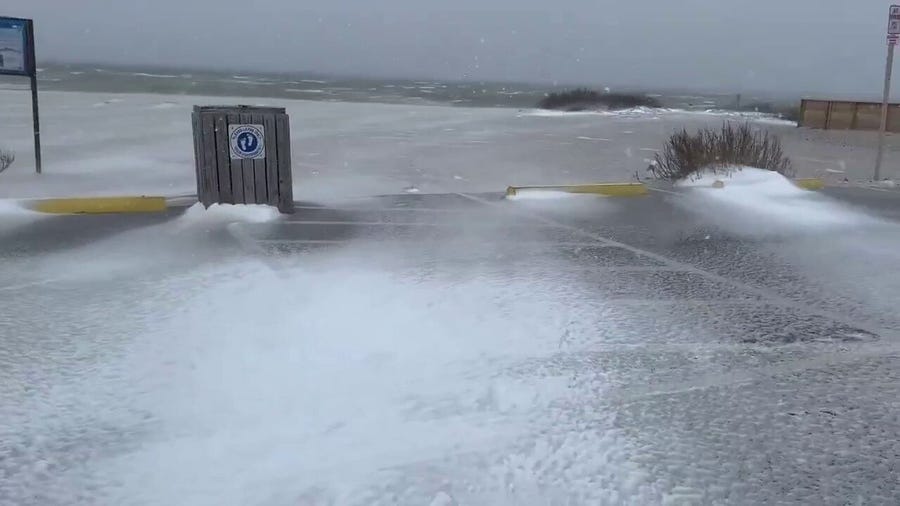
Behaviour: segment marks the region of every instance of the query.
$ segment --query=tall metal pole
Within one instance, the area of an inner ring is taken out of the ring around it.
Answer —
[[[40,142],[40,128],[39,119],[38,100],[37,81],[36,76],[32,75],[31,78],[31,88],[32,104],[33,122],[34,142],[35,164],[36,171],[39,175],[42,171],[41,147]]]
[[[883,155],[888,116],[892,71],[894,55],[894,44],[891,40],[888,44],[887,60],[886,63],[883,96],[880,127],[878,142],[878,149],[874,174],[874,180],[877,181],[881,179],[881,168],[883,160]]]
[[[40,142],[40,131],[38,99],[36,63],[34,44],[34,33],[32,20],[28,20],[26,24],[26,44],[28,53],[25,57],[29,60],[25,67],[30,68],[31,99],[32,103],[33,124],[35,163],[35,170],[39,175],[42,171],[41,149]]]

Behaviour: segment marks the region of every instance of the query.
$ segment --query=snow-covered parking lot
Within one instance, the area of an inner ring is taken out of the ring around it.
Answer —
[[[643,170],[672,129],[719,124],[733,115],[637,110],[611,114],[564,115],[500,109],[62,92],[43,93],[45,174],[31,174],[29,110],[14,90],[0,92],[10,116],[0,126],[3,142],[19,158],[0,178],[0,504],[544,504],[769,503],[788,499],[808,503],[896,503],[900,498],[894,465],[898,438],[897,314],[898,194],[891,189],[831,188],[819,193],[800,191],[778,175],[746,169],[716,189],[709,178],[675,186],[657,186],[647,198],[611,199],[540,192],[502,199],[505,186],[629,179]],[[292,120],[296,214],[283,218],[264,208],[176,208],[158,215],[48,217],[22,209],[17,200],[31,197],[128,194],[185,195],[195,192],[189,115],[191,104],[233,102],[287,105]],[[737,117],[780,134],[801,176],[864,179],[871,166],[869,141],[800,129],[759,116]]]
[[[0,504],[442,504],[765,503],[792,500],[808,503],[895,503],[900,496],[894,467],[900,439],[897,363],[898,225],[893,219],[894,194],[869,190],[806,193],[775,175],[746,170],[717,190],[703,181],[630,200],[534,193],[510,201],[491,193],[397,195],[302,206],[288,219],[259,208],[193,208],[163,216],[47,218],[8,208],[2,214],[0,354]]]

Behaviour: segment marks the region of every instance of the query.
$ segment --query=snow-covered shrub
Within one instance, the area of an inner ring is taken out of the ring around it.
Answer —
[[[786,176],[793,176],[790,160],[785,156],[779,138],[765,131],[756,131],[747,123],[737,126],[727,122],[718,130],[706,128],[692,134],[683,129],[670,137],[661,153],[657,154],[653,164],[647,169],[654,177],[669,180],[680,180],[689,178],[701,171],[728,172],[742,166],[755,167],[774,171]]]

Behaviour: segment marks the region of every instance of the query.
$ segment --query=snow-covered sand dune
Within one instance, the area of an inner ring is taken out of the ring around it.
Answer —
[[[0,126],[1,145],[16,152],[18,162],[0,176],[0,198],[72,195],[147,194],[177,195],[195,193],[190,115],[193,104],[252,104],[285,106],[292,117],[295,194],[298,199],[321,200],[402,192],[404,188],[415,187],[423,193],[503,191],[508,185],[557,184],[630,180],[635,173],[643,174],[648,164],[646,153],[659,148],[674,129],[719,125],[723,120],[752,121],[783,136],[786,147],[801,175],[833,177],[824,171],[835,168],[821,160],[833,160],[841,166],[840,177],[855,179],[869,175],[873,150],[855,141],[834,144],[833,133],[800,134],[788,124],[760,123],[766,118],[714,112],[705,113],[638,109],[601,114],[533,113],[512,109],[326,102],[297,100],[138,94],[111,94],[51,91],[41,93],[44,175],[33,175],[31,120],[26,91],[0,90],[4,121]],[[894,152],[889,150],[886,166],[893,166]]]

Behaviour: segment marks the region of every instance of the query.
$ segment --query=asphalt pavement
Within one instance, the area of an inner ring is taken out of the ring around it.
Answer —
[[[801,502],[821,504],[857,502],[890,504],[900,500],[896,455],[900,454],[900,426],[895,398],[900,391],[898,368],[900,315],[893,309],[897,294],[892,272],[898,256],[856,246],[897,242],[897,227],[889,222],[865,227],[762,229],[744,235],[683,204],[684,196],[663,188],[647,197],[617,200],[579,197],[562,201],[508,201],[498,194],[464,194],[381,197],[340,210],[303,206],[289,220],[263,229],[245,226],[243,232],[272,263],[301,261],[305,254],[342,253],[358,247],[373,251],[366,261],[400,268],[431,268],[449,281],[468,276],[554,278],[562,290],[587,287],[593,298],[583,303],[601,313],[603,325],[565,336],[551,365],[577,374],[587,368],[600,368],[615,387],[592,406],[573,407],[581,412],[617,410],[616,425],[634,440],[633,456],[653,475],[685,489],[687,501],[747,503]],[[898,218],[900,193],[856,188],[833,188],[814,198],[833,200],[890,220]]]
[[[615,427],[629,441],[628,458],[686,502],[847,504],[896,504],[900,499],[897,462],[900,451],[900,340],[900,315],[894,307],[900,288],[895,280],[900,193],[889,190],[830,188],[810,201],[872,216],[872,221],[820,225],[802,220],[774,226],[766,216],[723,216],[720,208],[699,208],[682,191],[659,186],[646,197],[616,199],[582,196],[556,199],[508,200],[501,194],[387,195],[326,206],[299,202],[296,213],[276,222],[230,224],[228,255],[251,255],[276,270],[329,257],[343,257],[402,276],[423,276],[450,284],[473,278],[504,280],[549,279],[560,294],[582,293],[573,303],[597,316],[591,322],[567,321],[554,354],[532,363],[526,359],[502,373],[513,376],[564,372],[575,378],[600,373],[607,388],[597,398],[562,407],[584,430],[599,413],[615,412]],[[59,218],[22,229],[0,247],[1,255],[62,249],[118,233],[129,227],[153,226],[178,216],[178,210],[163,216],[76,216]],[[428,499],[427,476],[414,472],[398,475],[401,503]],[[450,469],[437,462],[432,474],[451,480],[462,468],[456,461]]]

